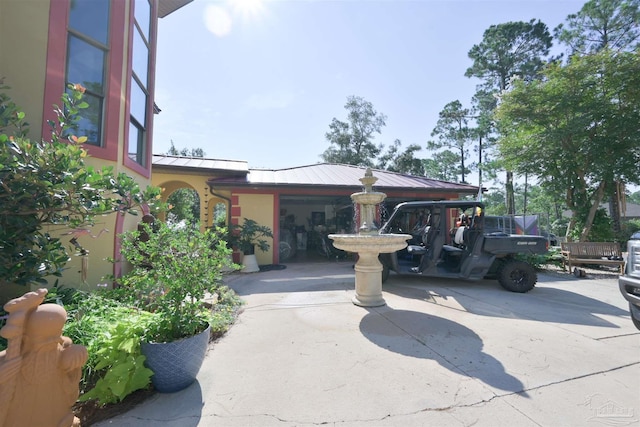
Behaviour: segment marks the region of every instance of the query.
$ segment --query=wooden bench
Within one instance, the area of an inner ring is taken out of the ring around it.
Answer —
[[[592,264],[597,265],[618,265],[620,269],[620,274],[623,274],[625,261],[623,259],[619,244],[614,242],[561,242],[561,249],[563,268],[564,270],[567,264],[571,273],[572,265]]]

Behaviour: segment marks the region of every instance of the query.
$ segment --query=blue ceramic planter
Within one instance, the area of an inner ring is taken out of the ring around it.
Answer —
[[[142,354],[146,356],[145,365],[155,373],[151,379],[156,390],[165,393],[177,392],[187,387],[193,383],[200,369],[205,357],[210,335],[210,326],[199,334],[170,343],[141,343]]]

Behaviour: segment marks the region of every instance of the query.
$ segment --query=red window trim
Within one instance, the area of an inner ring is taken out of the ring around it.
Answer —
[[[103,146],[99,147],[87,144],[84,147],[92,157],[113,161],[118,161],[118,147],[120,139],[120,105],[122,101],[122,72],[124,51],[125,9],[126,2],[110,2],[111,11],[110,34],[110,47],[107,62],[104,121],[103,126]],[[45,83],[43,101],[43,116],[42,131],[43,139],[50,134],[49,120],[56,121],[56,117],[52,106],[61,104],[60,98],[65,89],[65,79],[67,52],[67,33],[70,4],[70,0],[61,0],[51,4],[50,8]]]
[[[151,27],[150,32],[149,49],[148,90],[149,96],[147,100],[146,113],[147,118],[146,129],[146,157],[145,162],[146,166],[143,166],[129,158],[129,148],[130,106],[132,78],[132,67],[128,67],[126,84],[127,86],[126,116],[124,133],[123,156],[123,164],[127,167],[147,178],[151,177],[153,142],[153,120],[154,116],[153,107],[155,88],[156,43],[157,37],[157,24],[158,20],[157,11],[157,0],[150,0],[151,12],[150,23]],[[134,0],[129,4],[129,15],[131,19],[129,23],[128,58],[129,63],[132,64],[133,54],[133,40],[135,28],[134,11]]]

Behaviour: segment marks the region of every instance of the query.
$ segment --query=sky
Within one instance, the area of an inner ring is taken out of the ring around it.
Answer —
[[[159,21],[156,75],[156,103],[162,111],[154,117],[154,154],[167,153],[172,141],[177,148],[202,148],[207,158],[245,160],[251,168],[279,169],[314,164],[322,161],[320,156],[330,145],[325,136],[333,117],[345,121],[347,116],[344,106],[349,95],[359,96],[372,103],[376,111],[387,116],[386,125],[375,141],[388,146],[398,138],[404,147],[413,144],[425,146],[444,106],[457,99],[468,108],[479,80],[463,76],[471,61],[467,55],[472,46],[481,42],[484,31],[491,25],[514,21],[542,20],[551,31],[570,14],[578,12],[584,4],[583,0],[277,0],[196,0]],[[416,157],[427,157],[429,153],[423,150]]]

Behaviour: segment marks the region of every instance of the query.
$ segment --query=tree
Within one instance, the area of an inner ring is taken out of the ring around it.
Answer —
[[[465,165],[465,161],[469,154],[468,145],[470,138],[471,132],[468,126],[468,121],[470,117],[470,113],[468,109],[462,108],[460,101],[456,100],[448,103],[440,113],[436,126],[431,133],[431,137],[438,137],[438,141],[429,141],[426,147],[430,150],[438,150],[444,148],[453,150],[457,153],[460,163],[459,169],[461,176],[461,182],[466,184],[465,175],[470,172],[469,168]]]
[[[478,161],[476,165],[479,177],[478,184],[481,187],[485,181],[483,178],[496,179],[497,162],[494,158],[494,149],[496,140],[495,133],[494,113],[497,103],[497,98],[494,93],[485,89],[478,89],[472,98],[472,107],[471,114],[475,120],[476,126],[470,129],[470,137],[477,140],[476,152],[478,153]]]
[[[640,23],[639,0],[589,0],[577,14],[568,15],[566,28],[562,23],[555,29],[555,33],[559,40],[569,46],[571,55],[587,55],[606,49],[616,52],[631,51],[640,46]],[[612,189],[609,199],[610,211],[614,232],[621,232],[621,212],[620,205],[624,184],[618,181],[607,183],[607,186]]]
[[[401,144],[400,140],[396,139],[392,145],[388,149],[386,153],[380,156],[377,167],[381,169],[385,169],[390,171],[404,174],[408,174],[416,176],[424,176],[425,172],[423,162],[421,159],[415,157],[414,153],[421,150],[420,146],[416,144],[409,145],[404,151],[400,152]]]
[[[376,145],[373,140],[375,132],[380,134],[382,128],[385,124],[386,116],[376,111],[371,103],[361,97],[349,96],[344,108],[348,111],[347,122],[334,118],[329,126],[330,130],[325,135],[331,146],[320,156],[325,162],[346,164],[362,166],[374,166],[374,161],[383,149],[383,145]]]
[[[586,240],[601,202],[612,190],[611,183],[619,181],[635,184],[640,182],[640,112],[640,56],[636,53],[616,52],[606,49],[584,57],[574,55],[566,65],[556,62],[545,69],[542,81],[515,80],[511,89],[503,95],[497,111],[498,127],[503,136],[498,145],[506,163],[515,170],[536,176],[545,189],[555,194],[564,194],[567,207],[573,212],[571,227],[582,223],[579,240]]]
[[[545,63],[544,59],[548,54],[553,41],[546,25],[540,21],[532,20],[528,22],[509,22],[491,26],[484,32],[482,42],[472,47],[468,54],[473,63],[464,74],[468,77],[477,77],[484,81],[482,88],[491,93],[501,92],[508,88],[510,79],[516,76],[525,81],[534,80]],[[506,176],[507,211],[511,214],[515,213],[513,190],[513,173],[507,169]]]
[[[627,195],[626,198],[627,203],[629,203],[640,204],[640,191],[637,191],[633,193]]]
[[[568,16],[565,24],[561,24],[554,29],[554,34],[559,41],[568,45],[572,54],[587,54],[597,52],[605,48],[617,51],[631,51],[640,46],[640,0],[591,0],[586,2],[579,12]]]
[[[198,223],[200,219],[200,199],[197,192],[191,188],[179,188],[169,195],[167,199],[169,206],[169,210],[167,213],[167,220],[171,223],[177,223],[183,221],[190,224]],[[206,154],[202,148],[183,148],[179,150],[175,147],[173,140],[171,140],[171,146],[167,154],[171,155],[189,157],[195,157],[202,158]]]
[[[449,150],[445,150],[443,151],[434,153],[432,158],[429,158],[422,160],[425,172],[425,176],[430,178],[444,181],[457,182],[460,171],[459,167],[460,162],[459,155]]]
[[[194,157],[203,158],[206,154],[202,148],[183,148],[179,150],[175,147],[173,140],[171,140],[171,146],[167,154],[170,155],[189,157]]]

